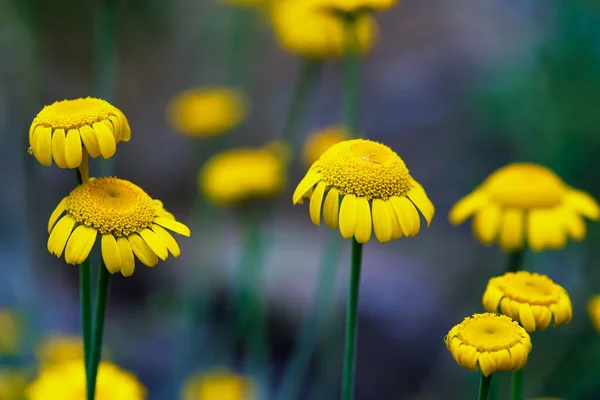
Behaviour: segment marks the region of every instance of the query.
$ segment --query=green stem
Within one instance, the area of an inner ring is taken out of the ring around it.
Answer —
[[[252,12],[242,7],[231,7],[231,18],[229,26],[227,53],[227,80],[230,85],[240,88],[244,85],[242,72],[248,68],[246,57],[248,50],[245,45],[250,39],[249,35],[252,19]]]
[[[516,370],[512,373],[511,396],[511,400],[522,400],[522,388],[523,374],[523,370]]]
[[[285,143],[293,147],[296,143],[296,137],[302,117],[306,114],[306,110],[312,93],[316,87],[317,79],[321,71],[323,64],[320,60],[304,59],[301,64],[299,74],[294,89],[291,102],[284,124],[281,136],[281,140]]]
[[[358,313],[359,295],[363,245],[358,243],[354,237],[352,240],[351,265],[351,276],[349,293],[347,310],[345,343],[344,362],[342,385],[342,400],[349,400],[353,399],[353,395],[355,368],[355,357],[358,322]]]
[[[355,23],[356,17],[352,14],[347,14],[344,18],[345,50],[343,60],[343,108],[342,112],[343,118],[343,122],[351,136],[359,136],[359,98],[360,60],[357,45],[357,40],[355,30]]]
[[[92,301],[90,256],[79,266],[80,293],[81,313],[83,342],[84,350],[84,358],[86,373],[89,372],[90,350],[92,330],[92,322],[91,318],[92,312]]]
[[[99,366],[102,357],[103,343],[104,327],[108,296],[109,291],[110,275],[105,265],[103,260],[101,260],[98,282],[94,322],[94,326],[92,346],[90,361],[90,371],[87,383],[87,400],[95,400],[96,380]]]
[[[480,382],[479,392],[478,396],[478,400],[487,400],[489,395],[492,378],[493,375],[491,374],[487,377],[482,374]]]
[[[510,253],[509,252],[509,257],[507,269],[507,272],[515,272],[519,271],[523,269],[523,264],[524,260],[525,252],[524,250],[518,250],[518,251]]]

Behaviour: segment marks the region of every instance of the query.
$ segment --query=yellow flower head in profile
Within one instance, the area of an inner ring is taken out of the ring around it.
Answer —
[[[205,375],[200,374],[192,376],[188,381],[182,394],[182,400],[258,400],[256,386],[251,379],[226,371],[214,371]]]
[[[303,152],[303,161],[308,167],[318,160],[329,148],[335,144],[345,140],[349,140],[350,136],[346,128],[342,126],[334,126],[326,128],[314,132],[309,135],[304,143]]]
[[[131,131],[128,121],[121,111],[104,100],[89,97],[84,99],[66,100],[56,102],[43,108],[34,119],[29,130],[29,140],[31,149],[36,159],[44,166],[52,166],[52,160],[61,168],[78,168],[86,159],[86,153],[95,158],[101,156],[106,159],[112,157],[116,151],[116,144],[122,141],[127,143],[131,137]]]
[[[575,240],[582,240],[586,234],[586,227],[582,216],[597,221],[600,217],[600,206],[589,194],[568,186],[553,172],[541,166],[528,163],[515,163],[504,167],[493,173],[477,189],[457,203],[450,211],[449,219],[452,224],[460,224],[473,214],[473,231],[478,240],[489,245],[496,241],[503,250],[512,252],[523,249],[525,241],[534,253],[547,249],[559,249],[564,247],[569,237]]]
[[[337,57],[343,54],[345,49],[345,41],[344,24],[342,20],[332,13],[323,13],[309,1],[297,0],[276,0],[273,5],[271,13],[272,24],[278,41],[283,48],[291,53],[311,58]],[[370,14],[361,14],[356,17],[354,28],[358,51],[364,54],[370,50],[376,38],[378,31],[378,26]]]
[[[572,315],[572,305],[567,291],[561,286],[556,284],[547,276],[525,271],[520,271],[515,273],[511,272],[490,279],[483,297],[483,304],[485,311],[496,312],[500,309],[502,313],[519,322],[529,332],[546,329],[554,318],[554,327],[570,322]]]
[[[247,200],[273,197],[282,192],[286,183],[285,151],[280,151],[278,145],[255,149],[238,149],[228,150],[217,154],[207,161],[199,173],[198,180],[200,189],[209,201],[217,205],[233,205]]]
[[[358,13],[374,11],[385,11],[397,4],[400,0],[302,0],[309,2],[315,6],[325,10],[346,13]]]
[[[39,364],[43,366],[58,364],[70,361],[83,359],[84,354],[82,337],[78,336],[70,336],[56,335],[44,339],[39,345],[36,350],[36,354]]]
[[[588,305],[588,312],[592,323],[597,332],[600,334],[600,295],[595,295],[589,300]]]
[[[522,369],[525,365],[532,347],[529,334],[517,322],[512,320],[507,316],[489,313],[482,313],[465,318],[462,322],[451,329],[445,340],[446,345],[456,362],[463,367],[473,371],[480,369],[484,376],[488,376],[497,371],[509,371]]]
[[[84,361],[80,359],[56,365],[43,369],[38,377],[27,387],[27,400],[86,400],[86,391]],[[147,391],[132,373],[122,370],[115,365],[108,362],[102,362],[99,366],[96,387],[96,400],[145,400]]]
[[[4,369],[0,369],[0,399],[5,400],[22,400],[28,383],[28,379],[26,371],[20,370]]]
[[[17,353],[20,349],[22,343],[23,327],[23,318],[13,310],[6,308],[4,309],[0,309],[0,355],[9,355]]]
[[[400,238],[416,236],[420,229],[420,218],[417,209],[423,214],[429,226],[435,212],[434,207],[422,186],[412,178],[403,160],[390,148],[380,143],[361,139],[354,139],[340,142],[330,147],[310,168],[306,175],[298,185],[293,195],[293,204],[302,203],[304,197],[310,198],[309,212],[312,221],[315,225],[320,226],[322,212],[325,223],[333,229],[339,229],[342,236],[347,239],[354,237],[360,243],[366,243],[371,239],[372,227],[378,240],[383,243]]]
[[[193,137],[203,137],[216,136],[227,132],[244,121],[247,115],[247,108],[246,103],[240,93],[231,88],[198,88],[184,91],[176,95],[169,104],[167,110],[168,121],[176,132]]]
[[[153,268],[158,262],[158,258],[165,260],[170,252],[175,258],[179,256],[180,250],[176,241],[166,229],[173,231],[181,235],[190,236],[190,228],[175,220],[172,214],[166,211],[160,201],[154,200],[139,187],[128,181],[112,177],[93,179],[77,187],[59,203],[49,219],[48,226],[49,237],[47,245],[49,252],[59,257],[64,253],[66,262],[70,264],[81,264],[88,256],[97,238],[100,237],[102,258],[109,272],[114,274],[120,271],[125,276],[132,276],[135,267],[134,254],[144,264]]]

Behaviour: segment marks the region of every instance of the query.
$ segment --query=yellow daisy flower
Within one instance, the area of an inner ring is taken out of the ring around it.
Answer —
[[[86,400],[86,382],[84,364],[84,360],[74,360],[43,369],[38,377],[27,387],[27,400],[33,400]],[[95,400],[145,400],[147,391],[132,373],[122,370],[115,365],[108,362],[102,362],[99,366],[97,379]]]
[[[473,214],[473,231],[478,240],[487,245],[497,241],[500,247],[507,252],[513,252],[523,249],[525,242],[535,252],[550,249],[559,249],[565,246],[568,238],[579,241],[586,236],[586,227],[582,216],[597,221],[600,217],[600,206],[589,194],[568,186],[553,172],[541,166],[528,163],[515,163],[504,167],[495,172],[486,179],[481,186],[457,203],[449,212],[449,221],[455,225],[460,224]]]
[[[241,94],[232,88],[199,88],[186,90],[176,95],[170,102],[167,109],[167,118],[172,127],[176,132],[193,137],[203,137],[216,136],[227,132],[244,121],[247,115],[247,106]]]
[[[255,383],[249,378],[230,372],[217,370],[204,375],[200,374],[195,375],[190,378],[183,389],[182,400],[256,400],[258,397]]]
[[[101,156],[106,159],[112,157],[116,151],[116,144],[122,141],[127,143],[131,137],[131,131],[128,121],[121,111],[104,100],[89,97],[84,99],[66,100],[56,102],[43,108],[32,122],[29,132],[29,141],[32,152],[36,159],[44,166],[52,166],[52,160],[61,168],[78,168],[82,163],[87,161],[87,154],[94,158]]]
[[[340,142],[329,148],[310,168],[306,175],[298,185],[293,195],[293,204],[303,203],[303,197],[310,198],[310,215],[313,223],[319,227],[321,220],[321,210],[326,224],[333,229],[339,229],[342,237],[348,239],[354,236],[359,243],[367,243],[371,237],[372,227],[378,240],[383,243],[400,238],[416,236],[420,229],[420,219],[417,209],[423,214],[429,226],[435,212],[434,207],[422,186],[411,177],[405,163],[395,152],[385,145],[367,140],[355,139]]]
[[[503,315],[488,313],[482,313],[465,318],[464,321],[452,328],[445,339],[446,346],[458,364],[472,371],[481,370],[482,374],[486,377],[497,371],[509,371],[522,369],[525,365],[532,347],[529,334],[518,323]]]
[[[0,369],[0,399],[5,400],[21,400],[23,399],[28,382],[28,377],[26,372],[21,370]]]
[[[334,11],[348,13],[356,13],[372,11],[385,11],[397,4],[400,0],[303,0],[311,3],[316,6],[329,11]]]
[[[13,310],[8,308],[0,309],[0,355],[10,355],[18,353],[22,345],[23,325],[22,317]]]
[[[334,126],[326,128],[310,133],[304,144],[303,151],[303,161],[308,167],[318,160],[330,147],[339,142],[350,139],[350,136],[346,128],[342,126]]]
[[[497,312],[499,308],[506,315],[519,322],[529,333],[537,329],[545,330],[554,318],[554,327],[570,322],[572,315],[572,305],[567,291],[561,286],[556,284],[547,276],[525,271],[518,272],[509,272],[501,276],[490,279],[483,297],[483,305],[485,310],[491,312]]]
[[[175,257],[179,256],[180,250],[176,241],[166,229],[171,230],[181,235],[190,236],[190,231],[188,227],[174,219],[173,215],[167,212],[160,201],[154,200],[139,187],[128,181],[112,177],[93,179],[77,187],[60,202],[50,217],[48,224],[49,239],[47,245],[49,252],[59,257],[64,253],[66,262],[70,264],[81,264],[88,256],[98,236],[101,236],[101,249],[102,257],[107,269],[113,274],[120,271],[125,276],[132,276],[135,267],[134,254],[143,264],[152,267],[158,263],[158,259],[166,260],[169,252]]]
[[[593,325],[597,332],[600,333],[600,295],[595,295],[589,300],[588,305],[588,312]]]
[[[273,197],[282,192],[285,186],[286,179],[285,156],[278,146],[268,146],[264,148],[252,149],[238,149],[228,150],[217,154],[207,161],[199,173],[198,180],[200,189],[209,201],[217,205],[232,205],[251,199]]]
[[[274,2],[272,9],[271,18],[276,37],[280,45],[289,52],[311,58],[325,58],[331,56],[335,57],[343,55],[345,48],[344,22],[334,14],[320,12],[311,1],[293,0],[279,0]],[[378,30],[377,24],[369,14],[362,14],[356,17],[354,28],[358,52],[365,54],[370,50],[377,36]]]

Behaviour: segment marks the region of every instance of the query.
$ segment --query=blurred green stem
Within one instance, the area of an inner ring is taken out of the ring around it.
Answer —
[[[523,370],[521,369],[522,370],[517,370],[513,371],[512,375],[511,394],[511,400],[522,400],[522,388],[523,374]]]
[[[109,290],[110,274],[101,257],[96,298],[93,338],[90,359],[90,372],[88,376],[87,387],[87,400],[94,400],[95,396],[97,375],[102,356],[105,317]]]
[[[481,377],[479,390],[478,399],[479,400],[487,400],[489,395],[492,378],[493,375],[485,376],[482,373]]]
[[[345,48],[343,60],[343,100],[343,108],[342,112],[343,118],[343,122],[352,137],[359,136],[359,108],[360,60],[355,29],[356,15],[347,13],[344,17]]]
[[[249,32],[253,18],[253,12],[243,7],[236,7],[234,6],[230,8],[231,18],[229,25],[226,68],[227,74],[227,80],[230,85],[240,88],[243,86],[243,73],[248,67],[248,61],[246,57],[249,52],[247,46],[243,46],[248,43],[251,38]]]
[[[291,104],[290,104],[282,132],[281,136],[281,140],[290,146],[294,147],[296,143],[295,139],[302,118],[306,113],[306,111],[310,97],[316,86],[317,80],[322,69],[323,63],[319,60],[315,60],[307,58],[302,61],[292,96]]]
[[[319,276],[311,311],[304,322],[292,354],[290,364],[286,371],[277,400],[284,400],[297,399],[308,370],[312,354],[317,342],[321,326],[326,314],[329,310],[332,300],[340,253],[339,239],[336,232],[326,232],[328,238],[337,239],[335,243],[331,240],[326,240],[323,247],[323,251],[319,268]]]
[[[345,343],[344,362],[342,385],[342,400],[352,400],[353,396],[355,368],[355,358],[357,334],[358,322],[358,309],[359,299],[360,281],[362,262],[363,245],[358,243],[354,237],[352,240],[351,265],[351,275],[348,302],[347,310]]]
[[[506,273],[507,272],[515,272],[519,271],[523,269],[523,265],[525,253],[524,249],[522,249],[517,251],[509,253],[509,257],[507,269]]]

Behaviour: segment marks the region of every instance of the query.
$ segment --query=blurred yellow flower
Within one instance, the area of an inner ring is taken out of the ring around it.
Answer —
[[[217,154],[207,161],[200,171],[198,178],[199,187],[209,201],[218,205],[231,205],[252,199],[272,197],[282,192],[286,183],[285,154],[276,146],[268,146],[264,148],[250,149],[238,149],[228,150]]]
[[[76,360],[59,364],[43,369],[38,377],[27,387],[27,400],[86,400],[86,394],[84,360]],[[115,365],[108,362],[102,362],[99,366],[95,400],[142,400],[146,398],[146,390],[132,373],[122,370]]]
[[[38,345],[36,353],[39,365],[45,366],[55,364],[59,364],[68,361],[83,359],[83,342],[81,336],[69,336],[57,335],[46,338]]]
[[[383,243],[400,238],[416,236],[420,229],[420,219],[417,209],[421,211],[429,225],[435,213],[435,209],[422,186],[412,178],[403,160],[390,148],[380,143],[361,139],[341,141],[329,148],[310,168],[306,175],[298,185],[293,195],[293,204],[302,203],[304,197],[310,198],[310,216],[313,223],[319,227],[321,220],[321,210],[326,224],[333,229],[339,229],[342,236],[347,239],[354,237],[360,243],[367,243],[371,237],[372,227],[378,240]]]
[[[221,2],[232,6],[247,7],[260,6],[272,0],[218,0]],[[278,0],[274,0],[272,1],[276,1]]]
[[[231,372],[217,370],[204,375],[202,374],[197,374],[193,376],[187,381],[182,394],[182,400],[258,400],[256,386],[251,379]]]
[[[334,11],[348,13],[357,13],[373,11],[384,11],[392,7],[397,4],[400,0],[300,0],[309,2],[316,6],[328,11]]]
[[[482,313],[465,318],[462,322],[451,329],[445,339],[446,346],[457,363],[465,368],[474,371],[480,370],[484,376],[488,376],[497,371],[521,370],[525,365],[532,347],[529,334],[515,321],[506,316],[488,313]]]
[[[53,160],[61,168],[78,168],[82,163],[87,161],[87,154],[94,158],[101,156],[106,159],[112,157],[116,151],[116,144],[122,141],[127,143],[131,137],[131,131],[128,121],[121,111],[104,100],[89,97],[84,99],[66,100],[56,102],[43,108],[32,122],[29,132],[29,140],[31,149],[36,159],[44,166],[50,166]]]
[[[501,168],[488,177],[477,189],[457,203],[450,211],[449,219],[452,224],[460,224],[473,214],[473,231],[478,240],[487,245],[497,241],[500,247],[509,253],[523,249],[525,241],[533,251],[537,252],[547,249],[559,249],[565,247],[568,237],[578,241],[586,236],[586,227],[582,216],[594,220],[600,219],[600,206],[589,194],[568,186],[553,172],[541,166],[528,163],[515,163]]]
[[[312,58],[323,58],[343,55],[345,48],[344,22],[334,14],[320,12],[310,1],[300,0],[278,0],[273,3],[271,14],[272,23],[277,40],[283,48],[291,53]],[[369,14],[362,14],[357,16],[354,25],[355,35],[357,42],[357,49],[361,54],[369,51],[375,41],[378,30],[377,24]]]
[[[28,381],[27,373],[24,371],[18,370],[0,369],[0,399],[5,400],[22,400],[24,396]]]
[[[490,279],[483,297],[483,304],[485,311],[496,312],[500,309],[502,313],[517,321],[529,332],[535,331],[536,329],[545,330],[554,318],[554,327],[570,322],[572,315],[572,305],[567,291],[561,286],[556,284],[547,276],[525,271],[509,272],[501,276]]]
[[[13,310],[6,308],[0,310],[0,355],[11,355],[19,352],[22,344],[21,340],[23,332],[23,321],[21,316]]]
[[[112,273],[121,272],[123,276],[132,276],[135,267],[134,254],[144,264],[153,268],[158,262],[158,258],[165,260],[170,252],[175,258],[179,256],[180,250],[176,241],[166,229],[173,231],[181,235],[190,236],[190,231],[188,227],[174,219],[173,215],[166,211],[160,201],[154,200],[139,187],[128,181],[112,177],[93,179],[77,187],[61,201],[50,217],[48,224],[49,237],[47,247],[49,252],[59,257],[64,253],[66,262],[70,264],[81,264],[88,256],[98,236],[101,236],[101,254],[107,269]]]
[[[309,135],[304,143],[303,152],[303,161],[306,166],[310,166],[320,158],[330,147],[339,142],[350,139],[350,136],[346,128],[342,126],[332,126],[314,132]]]
[[[170,102],[167,108],[167,118],[172,127],[176,132],[193,137],[203,137],[216,136],[227,132],[244,121],[247,115],[247,106],[241,94],[232,88],[199,88],[186,90],[176,95]]]
[[[588,305],[588,310],[591,321],[596,330],[600,335],[600,295],[595,295],[589,300]]]

